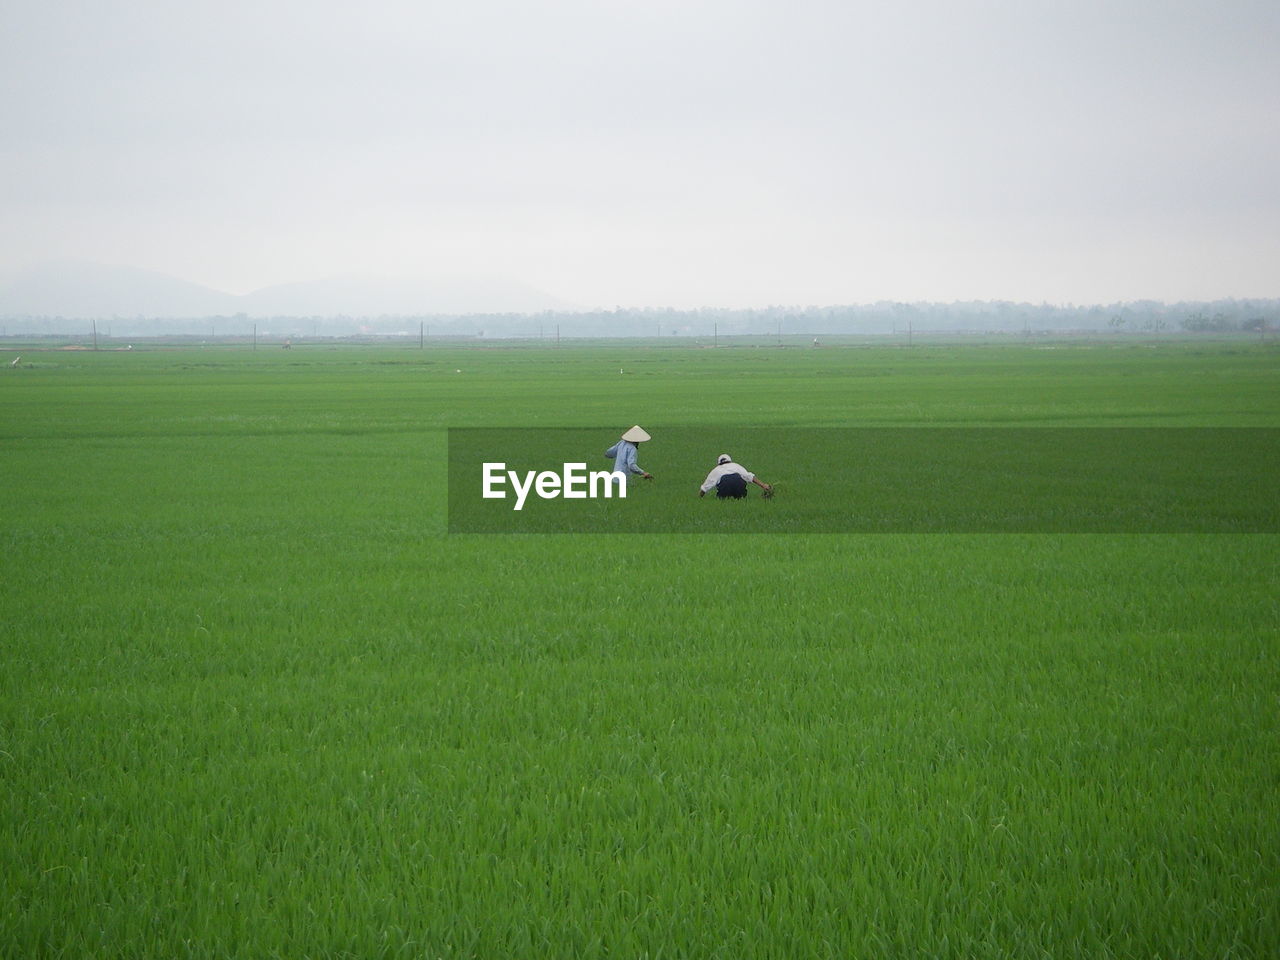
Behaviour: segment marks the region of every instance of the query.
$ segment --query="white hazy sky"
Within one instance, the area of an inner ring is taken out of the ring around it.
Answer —
[[[343,0],[0,0],[0,270],[65,257],[147,267],[239,294],[270,284],[339,275],[496,274],[521,280],[584,306],[737,306],[907,300],[1001,299],[1077,303],[1280,296],[1280,9],[1277,0],[879,0]]]

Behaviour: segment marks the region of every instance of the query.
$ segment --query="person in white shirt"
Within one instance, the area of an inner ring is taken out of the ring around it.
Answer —
[[[703,497],[714,488],[718,498],[740,499],[746,497],[748,482],[758,486],[767,494],[771,493],[772,486],[757,479],[755,474],[734,461],[728,454],[721,454],[717,459],[717,464],[708,474],[700,488],[698,496]]]

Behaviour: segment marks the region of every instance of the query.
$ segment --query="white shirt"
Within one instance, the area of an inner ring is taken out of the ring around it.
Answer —
[[[737,463],[731,461],[726,463],[717,465],[707,476],[700,489],[704,493],[708,492],[715,487],[723,476],[736,473],[742,476],[747,482],[755,481],[755,475]]]

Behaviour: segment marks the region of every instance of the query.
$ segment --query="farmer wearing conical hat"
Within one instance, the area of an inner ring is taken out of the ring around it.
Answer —
[[[614,472],[638,475],[650,481],[654,477],[637,464],[637,444],[651,439],[650,435],[637,424],[623,433],[619,441],[609,448],[604,455],[615,461]]]

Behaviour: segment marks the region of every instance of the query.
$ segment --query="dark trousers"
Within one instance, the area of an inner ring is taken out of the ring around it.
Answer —
[[[739,474],[726,474],[717,481],[716,494],[718,498],[726,498],[741,499],[747,495],[747,481]]]

